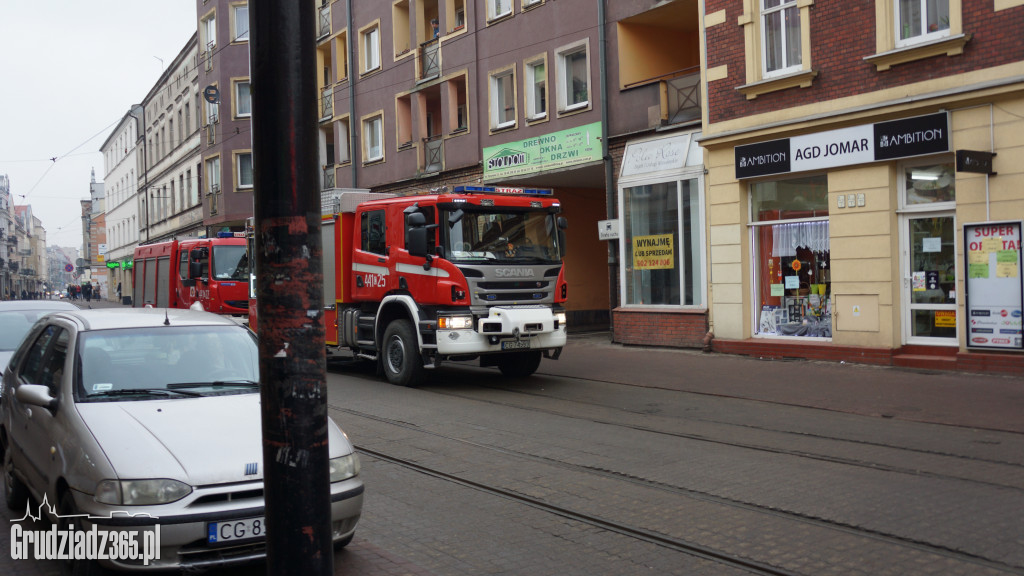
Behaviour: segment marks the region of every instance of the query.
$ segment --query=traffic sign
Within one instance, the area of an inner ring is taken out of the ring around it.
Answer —
[[[71,263],[67,263],[64,268],[65,272],[69,272],[69,273],[74,271],[74,267]]]

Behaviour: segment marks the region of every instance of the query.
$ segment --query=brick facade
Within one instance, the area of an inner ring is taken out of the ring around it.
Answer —
[[[623,344],[672,347],[681,348],[698,348],[703,346],[703,341],[709,329],[706,310],[617,308],[613,312],[613,341]]]
[[[873,92],[1024,60],[1024,44],[1021,40],[1024,27],[1024,5],[995,12],[991,1],[963,0],[963,32],[972,36],[965,46],[963,54],[951,57],[939,56],[896,66],[881,72],[863,58],[875,55],[875,2],[864,0],[840,2],[817,1],[810,7],[811,68],[818,73],[810,88],[794,88],[761,95],[750,101],[735,88],[746,83],[744,31],[737,21],[743,12],[743,3],[732,0],[708,0],[706,10],[708,14],[725,9],[725,22],[707,29],[707,44],[715,48],[708,53],[708,69],[728,65],[728,78],[708,83],[708,107],[711,123],[721,122],[793,107]]]

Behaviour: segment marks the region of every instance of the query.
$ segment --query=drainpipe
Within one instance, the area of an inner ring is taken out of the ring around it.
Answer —
[[[346,7],[346,24],[348,32],[348,56],[349,68],[348,72],[349,80],[349,105],[350,109],[349,120],[349,155],[351,175],[351,188],[358,188],[357,178],[358,174],[356,156],[357,144],[356,129],[358,125],[355,110],[355,83],[358,76],[354,70],[358,70],[359,63],[356,59],[355,44],[356,39],[353,34],[352,0],[347,0]]]
[[[607,219],[614,219],[617,206],[617,198],[614,180],[614,171],[613,162],[609,152],[609,114],[607,68],[607,56],[605,0],[598,0],[599,38],[599,75],[601,106],[602,138],[602,156],[605,172],[606,211]],[[618,274],[618,241],[608,240],[609,313],[609,326],[614,337],[614,322],[611,312],[616,306],[618,293],[616,289]]]

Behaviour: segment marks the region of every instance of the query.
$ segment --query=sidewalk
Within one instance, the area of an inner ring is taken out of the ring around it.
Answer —
[[[625,346],[611,343],[609,332],[572,334],[559,360],[542,362],[538,373],[581,378],[799,406],[877,417],[1024,433],[1024,377],[1002,375],[981,375],[799,360],[765,360],[691,350]]]

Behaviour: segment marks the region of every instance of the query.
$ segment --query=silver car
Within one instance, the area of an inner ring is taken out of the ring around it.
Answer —
[[[89,531],[94,527],[117,534],[159,535],[160,559],[102,559],[99,564],[122,569],[200,569],[255,561],[265,557],[262,444],[257,345],[252,332],[228,318],[190,310],[127,308],[57,312],[38,322],[15,353],[3,375],[5,392],[0,405],[0,447],[3,451],[3,478],[7,505],[17,512],[37,513],[27,498],[55,507],[39,506],[63,530],[73,522],[75,529]],[[332,538],[337,548],[351,541],[361,513],[364,490],[352,444],[334,422],[329,420],[329,443]]]

